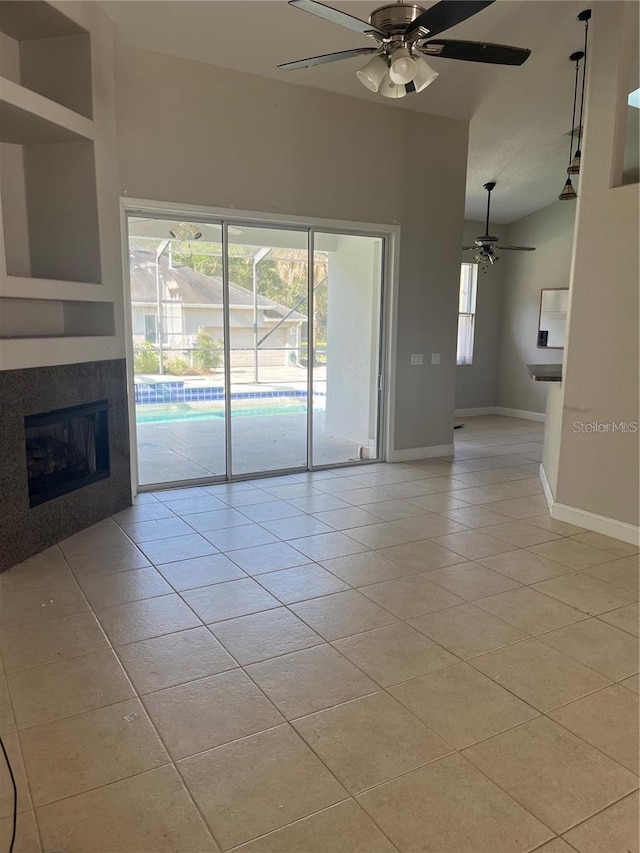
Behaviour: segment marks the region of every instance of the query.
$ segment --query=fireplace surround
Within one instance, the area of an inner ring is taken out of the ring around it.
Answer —
[[[0,371],[0,572],[131,504],[131,490],[126,371],[124,359],[17,370]],[[47,435],[38,429],[55,424],[67,423],[66,432],[51,430],[50,441],[38,450],[31,444],[31,478],[29,474],[28,446],[39,435]],[[75,436],[85,448],[72,450],[74,429],[69,430],[74,408],[85,421],[75,427]],[[45,469],[50,471],[50,496],[43,499],[43,474]],[[98,437],[98,448],[90,449],[94,437]]]

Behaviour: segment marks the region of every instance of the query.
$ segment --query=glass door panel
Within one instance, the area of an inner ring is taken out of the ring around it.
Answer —
[[[381,345],[381,306],[384,238],[314,231],[313,357],[312,376],[313,393],[312,464],[318,466],[379,458],[379,384]]]
[[[217,223],[192,223],[166,219],[128,216],[129,257],[139,484],[143,486],[226,476],[224,304],[222,249],[222,226]]]
[[[240,224],[228,228],[230,418],[232,476],[307,467],[307,449],[308,362],[307,357],[308,320],[308,232]]]

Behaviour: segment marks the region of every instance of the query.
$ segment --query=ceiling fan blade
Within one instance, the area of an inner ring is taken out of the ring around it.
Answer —
[[[516,47],[480,42],[453,40],[438,40],[428,42],[419,49],[428,56],[439,56],[445,58],[474,62],[489,63],[502,65],[521,66],[531,54],[530,50]]]
[[[450,28],[474,15],[493,3],[495,0],[443,0],[428,9],[413,21],[408,36],[420,28],[426,28],[431,35],[436,35]]]
[[[498,246],[499,250],[502,251],[506,250],[509,251],[534,251],[536,247],[511,246]]]
[[[294,70],[338,61],[362,55],[368,55],[377,52],[377,48],[358,48],[350,50],[342,51],[286,63],[276,66],[280,69],[287,70]]]
[[[471,246],[463,246],[463,251],[472,250],[477,250],[479,247],[475,245]]]
[[[369,35],[373,34],[381,39],[385,38],[385,34],[368,23],[348,14],[316,1],[317,0],[289,0],[289,5],[314,15],[330,22],[347,28],[365,35]]]

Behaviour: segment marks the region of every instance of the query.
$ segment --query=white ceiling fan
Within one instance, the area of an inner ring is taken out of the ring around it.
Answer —
[[[356,74],[366,88],[395,100],[415,92],[421,92],[435,80],[438,74],[426,61],[426,57],[433,57],[514,66],[522,65],[532,52],[527,49],[481,42],[442,39],[433,37],[467,19],[492,4],[495,0],[443,0],[426,10],[420,6],[402,2],[381,6],[371,13],[367,22],[314,0],[289,0],[289,5],[369,37],[377,43],[375,47],[356,48],[281,64],[278,69],[295,70],[356,57],[373,55],[369,62]]]

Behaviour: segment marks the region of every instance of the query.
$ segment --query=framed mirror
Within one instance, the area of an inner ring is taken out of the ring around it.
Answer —
[[[565,337],[568,306],[569,288],[562,289],[542,289],[541,294],[538,329],[537,344],[538,348],[561,349],[565,347]]]

